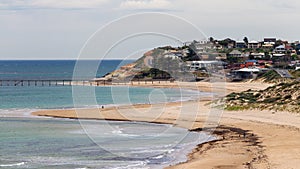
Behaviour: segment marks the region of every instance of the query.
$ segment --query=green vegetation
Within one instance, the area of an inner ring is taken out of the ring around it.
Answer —
[[[243,106],[230,106],[226,107],[226,110],[233,111],[238,111],[247,109]]]
[[[256,109],[254,108],[261,109],[273,110],[284,111],[288,111],[298,113],[300,113],[300,99],[299,101],[300,95],[300,82],[296,81],[289,83],[281,83],[270,87],[264,90],[260,91],[250,90],[239,93],[231,93],[225,97],[226,104],[225,109],[233,111],[239,110],[250,109]]]
[[[300,70],[291,70],[290,72],[294,78],[300,78]]]
[[[276,71],[272,70],[269,71],[265,73],[262,73],[258,74],[258,79],[261,79],[265,82],[271,82],[275,80],[281,79],[281,77]]]
[[[150,69],[144,70],[140,72],[136,75],[135,74],[134,79],[170,79],[171,77],[172,76],[168,73],[164,71],[158,70],[160,69],[151,68]]]

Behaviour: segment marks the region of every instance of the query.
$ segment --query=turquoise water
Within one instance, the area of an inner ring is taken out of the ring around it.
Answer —
[[[158,103],[192,99],[200,97],[206,93],[175,89],[161,89],[117,86],[113,87],[107,86],[103,87],[81,86],[0,86],[0,168],[17,168],[48,169],[65,168],[69,169],[90,168],[127,169],[142,168],[160,168],[186,160],[186,156],[196,145],[211,138],[205,134],[188,132],[187,130],[167,125],[140,123],[77,120],[33,117],[29,113],[42,109],[77,108],[144,103]],[[76,61],[0,61],[0,80],[11,79],[72,79],[73,71]],[[95,75],[99,77],[130,61],[102,61]],[[83,65],[88,69],[96,61],[85,61]],[[90,74],[84,75],[84,79],[92,78]]]
[[[125,87],[101,87],[79,86],[75,86],[73,90],[71,86],[53,86],[49,87],[35,86],[2,86],[0,89],[0,109],[40,109],[63,108],[74,108],[74,97],[79,97],[81,102],[76,102],[76,107],[88,107],[100,105],[118,105],[125,104],[148,103],[154,103],[174,101],[181,100],[185,100],[192,99],[201,95],[202,94],[197,92],[191,91],[183,91],[175,89],[163,89],[143,88],[133,87],[129,88],[124,86]],[[76,90],[77,95],[73,95],[74,90]]]
[[[40,109],[63,108],[73,108],[74,104],[78,107],[82,107],[102,105],[111,105],[145,103],[153,103],[174,101],[191,99],[195,97],[199,97],[200,93],[187,91],[164,89],[138,88],[118,87],[101,87],[79,86],[28,86],[0,86],[0,109]],[[32,61],[0,61],[0,80],[27,79],[48,79],[72,79],[75,66],[77,64],[75,60],[59,61],[42,61],[34,60]],[[85,70],[85,74],[81,75],[83,79],[91,79],[96,77],[100,77],[108,73],[125,64],[132,62],[131,60],[104,60],[100,62],[91,60],[93,61],[80,61],[80,68]],[[95,74],[91,73],[89,68],[95,67],[98,68]],[[80,98],[79,103],[77,98]],[[77,102],[73,103],[75,99]]]

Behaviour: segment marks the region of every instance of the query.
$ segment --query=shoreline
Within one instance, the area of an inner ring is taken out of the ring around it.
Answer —
[[[291,168],[300,162],[300,158],[296,157],[300,150],[300,143],[295,143],[289,147],[284,146],[288,151],[292,147],[299,147],[296,152],[296,156],[286,151],[280,148],[280,152],[287,152],[290,162],[285,162],[287,159],[279,155],[282,159],[271,153],[277,149],[272,148],[273,144],[285,145],[284,140],[289,137],[292,132],[296,137],[292,140],[299,140],[300,136],[299,131],[300,125],[297,121],[300,119],[299,115],[294,115],[286,112],[273,114],[269,111],[248,110],[246,111],[231,112],[225,111],[220,122],[220,126],[215,131],[219,139],[212,142],[207,142],[199,145],[187,156],[189,161],[165,168],[171,169],[175,168],[199,168],[200,165],[203,168],[239,168],[243,167],[268,168],[281,168],[284,166],[290,166]],[[209,111],[208,101],[203,101],[189,101],[182,103],[175,103],[157,104],[151,105],[147,104],[131,105],[102,109],[88,109],[80,110],[77,113],[71,110],[51,110],[34,112],[33,115],[63,118],[86,118],[90,119],[101,113],[101,117],[106,120],[129,121],[135,121],[165,124],[171,124],[177,127],[181,127],[196,131],[201,129]],[[266,88],[268,85],[257,84],[253,83],[241,83],[245,85],[235,84],[226,85],[226,93],[243,91],[251,87],[261,89]],[[199,106],[201,113],[196,115],[194,121],[190,118],[195,114],[183,113],[179,111],[183,105],[187,107]],[[202,92],[210,92],[206,83],[198,85]],[[161,110],[163,106],[164,112],[155,113],[155,110]],[[288,116],[288,120],[282,122],[281,118]],[[273,128],[276,128],[276,134],[270,134]],[[271,138],[277,139],[274,141],[267,140]],[[247,133],[245,138],[241,132]],[[222,158],[215,157],[222,154]],[[152,109],[154,114],[149,115]],[[160,87],[168,87],[166,84]],[[204,89],[200,86],[207,86]],[[137,110],[140,114],[136,114]],[[194,125],[189,124],[194,122]]]

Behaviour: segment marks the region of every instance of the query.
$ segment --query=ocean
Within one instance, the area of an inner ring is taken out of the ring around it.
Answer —
[[[157,124],[93,120],[86,120],[84,128],[78,120],[35,117],[30,115],[32,111],[47,109],[83,108],[87,107],[108,106],[128,104],[169,102],[173,101],[194,99],[204,94],[199,92],[175,89],[160,89],[122,86],[113,87],[109,86],[78,86],[74,87],[58,85],[59,86],[0,86],[0,168],[99,168],[160,168],[186,160],[186,155],[198,144],[213,138],[202,133],[189,132],[185,129],[174,127],[170,125]],[[0,80],[23,79],[72,79],[74,68],[76,61],[0,61]],[[131,61],[111,60],[103,60],[95,73],[96,77],[100,77]],[[75,103],[74,90],[81,91],[80,100]],[[88,69],[89,64],[94,64],[96,61],[84,61]],[[82,79],[90,79],[89,74]],[[85,132],[88,127],[89,135]]]

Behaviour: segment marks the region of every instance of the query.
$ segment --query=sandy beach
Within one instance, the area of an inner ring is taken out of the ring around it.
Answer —
[[[204,130],[210,132],[218,137],[218,140],[199,145],[189,155],[189,161],[168,168],[172,169],[195,168],[216,168],[220,169],[243,168],[279,168],[287,169],[297,168],[300,163],[300,115],[286,112],[279,112],[255,110],[239,111],[234,112],[228,111],[223,111],[216,107],[210,105],[212,98],[206,97],[199,100],[191,101],[160,104],[144,104],[113,107],[102,109],[53,110],[49,110],[34,112],[33,115],[66,118],[101,119],[112,120],[139,121],[157,123],[166,123],[196,131]],[[269,84],[257,83],[226,83],[226,85],[216,83],[212,89],[212,83],[204,82],[192,83],[184,82],[176,83],[159,83],[154,84],[148,83],[133,84],[133,86],[183,88],[218,93],[219,97],[232,92],[238,92],[250,89],[263,89],[271,85]]]

